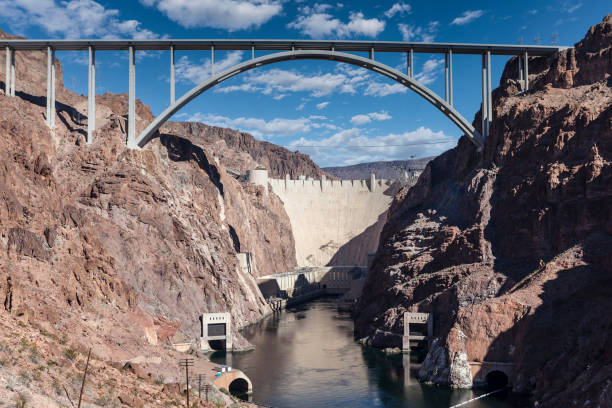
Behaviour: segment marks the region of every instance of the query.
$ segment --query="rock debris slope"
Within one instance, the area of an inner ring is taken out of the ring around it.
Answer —
[[[612,164],[612,15],[606,16],[601,24],[594,26],[576,46],[553,57],[530,59],[530,92],[520,92],[516,59],[510,60],[494,93],[494,121],[484,151],[478,154],[466,138],[460,139],[458,146],[430,162],[416,185],[397,194],[382,234],[379,249],[356,311],[356,335],[374,346],[400,346],[404,311],[434,312],[436,340],[419,373],[424,380],[460,387],[472,386],[468,361],[497,361],[514,363],[514,391],[530,393],[534,405],[552,407],[570,406],[599,407],[612,405]]]

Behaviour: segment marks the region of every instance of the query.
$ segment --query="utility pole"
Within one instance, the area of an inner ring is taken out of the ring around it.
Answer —
[[[203,384],[204,382],[204,387],[206,387],[205,378],[206,377],[202,374],[198,374],[198,398],[201,399],[201,393]]]
[[[86,365],[84,371],[81,389],[80,392],[78,404],[78,408],[82,407],[81,406],[83,392],[89,363],[90,359],[91,352],[91,348],[90,348],[88,353]]]
[[[183,359],[179,359],[179,367],[183,368],[184,367],[185,368],[186,380],[186,399],[187,403],[186,407],[189,408],[189,367],[193,367],[194,362],[194,358],[187,358]]]
[[[206,401],[209,402],[209,393],[212,389],[212,387],[209,383],[205,383],[203,387],[204,387],[205,394],[206,398]]]

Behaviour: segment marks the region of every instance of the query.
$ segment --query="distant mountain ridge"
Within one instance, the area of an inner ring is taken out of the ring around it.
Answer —
[[[326,167],[323,170],[341,179],[367,179],[373,173],[380,179],[402,179],[404,171],[409,172],[415,170],[422,171],[429,161],[433,160],[435,156],[423,158],[406,160],[384,161],[362,163],[348,166]]]

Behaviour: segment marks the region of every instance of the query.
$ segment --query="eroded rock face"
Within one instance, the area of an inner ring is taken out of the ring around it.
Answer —
[[[0,95],[0,313],[23,322],[36,325],[58,338],[69,333],[71,342],[93,349],[93,353],[104,361],[125,361],[139,358],[159,367],[175,366],[165,348],[177,335],[192,341],[199,336],[199,313],[229,311],[236,329],[262,318],[269,310],[256,285],[255,276],[286,271],[296,266],[294,243],[289,220],[278,197],[235,178],[226,168],[242,171],[263,162],[277,173],[319,175],[323,172],[305,156],[259,144],[251,135],[192,124],[171,123],[145,150],[130,150],[125,147],[126,132],[127,94],[97,96],[97,130],[92,145],[85,146],[87,99],[64,89],[58,62],[57,107],[56,129],[50,130],[45,123],[46,54],[39,52],[17,52],[17,98]],[[142,129],[154,118],[148,107],[137,102],[137,131]],[[254,258],[252,275],[242,271],[237,262],[237,252],[251,252]],[[235,333],[234,348],[249,346],[241,336]],[[2,64],[0,77],[5,78]]]
[[[498,88],[494,92],[494,122],[482,154],[463,137],[455,148],[431,161],[415,186],[398,193],[392,206],[375,261],[356,312],[356,335],[377,346],[397,346],[402,339],[404,311],[434,312],[436,340],[419,374],[426,380],[459,387],[472,386],[465,369],[467,361],[493,361],[514,363],[514,391],[530,393],[539,406],[604,406],[610,404],[612,314],[607,312],[612,296],[612,133],[612,14],[588,32],[576,47],[549,58],[530,59],[530,92],[520,94],[516,59],[509,60]],[[480,127],[480,115],[476,114],[475,125]]]

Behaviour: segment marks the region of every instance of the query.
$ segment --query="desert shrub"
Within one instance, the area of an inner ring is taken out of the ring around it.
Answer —
[[[29,386],[30,382],[32,381],[32,377],[30,373],[24,370],[23,370],[19,372],[19,378],[22,383],[27,386]]]
[[[72,361],[75,360],[78,354],[78,352],[77,350],[72,348],[69,348],[64,351],[64,353],[65,357]]]
[[[19,393],[15,396],[14,400],[15,408],[25,408],[27,404],[27,399],[24,393]]]

